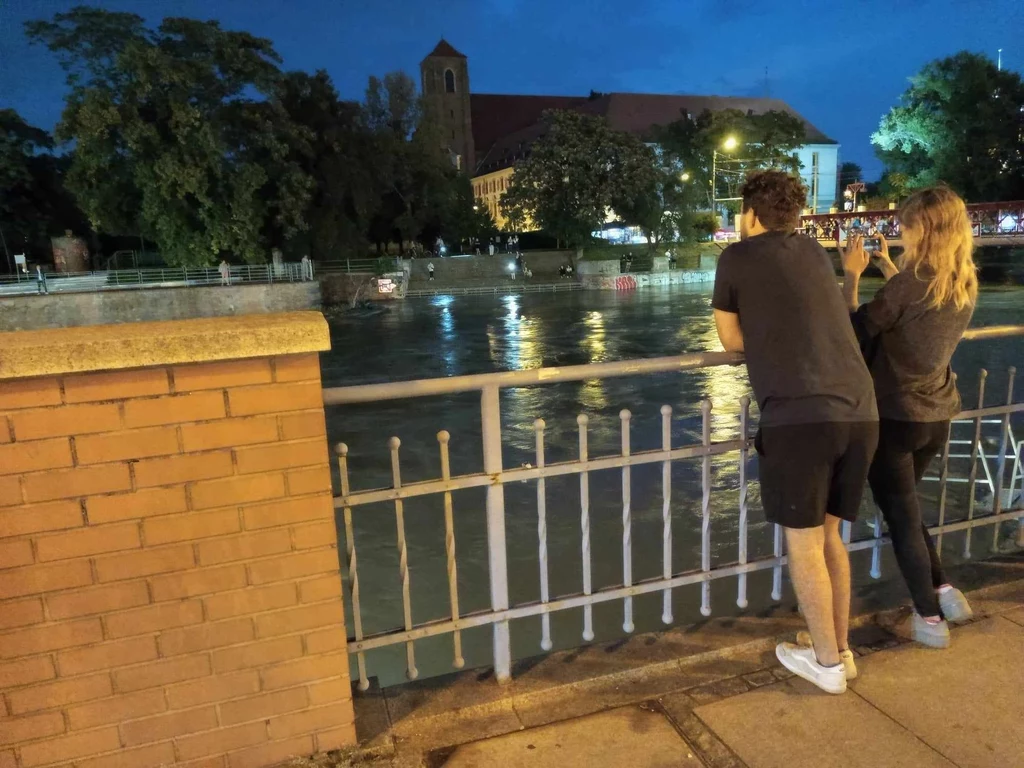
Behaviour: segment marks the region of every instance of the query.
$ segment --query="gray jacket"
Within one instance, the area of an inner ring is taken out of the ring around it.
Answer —
[[[874,383],[880,418],[911,422],[936,422],[951,419],[960,409],[960,398],[950,366],[951,358],[973,315],[973,305],[958,311],[951,303],[937,309],[930,307],[926,294],[928,283],[926,275],[916,276],[912,269],[898,273],[879,290],[873,300],[852,313],[851,319],[868,363]]]

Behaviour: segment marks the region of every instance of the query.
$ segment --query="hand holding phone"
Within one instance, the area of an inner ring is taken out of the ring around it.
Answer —
[[[864,272],[868,265],[870,260],[869,254],[864,247],[864,240],[862,236],[851,234],[847,239],[846,248],[839,247],[840,252],[842,259],[845,274],[858,277]]]
[[[876,265],[880,270],[887,281],[897,274],[899,270],[892,260],[889,253],[888,243],[883,235],[879,234],[877,240],[880,246],[871,253],[871,257],[876,261]]]

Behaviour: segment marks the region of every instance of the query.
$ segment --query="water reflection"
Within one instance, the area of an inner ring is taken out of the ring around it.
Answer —
[[[456,334],[454,317],[451,311],[451,305],[454,300],[453,296],[438,296],[431,299],[431,304],[440,310],[441,351],[445,369],[445,374],[449,376],[454,375],[456,364],[456,347],[458,343]]]
[[[583,347],[587,354],[586,362],[593,363],[604,362],[607,354],[605,322],[603,314],[599,311],[595,310],[586,314],[583,322],[584,328]],[[580,392],[580,404],[585,410],[593,412],[605,409],[608,405],[608,401],[605,395],[605,380],[599,379],[591,379],[582,382]]]

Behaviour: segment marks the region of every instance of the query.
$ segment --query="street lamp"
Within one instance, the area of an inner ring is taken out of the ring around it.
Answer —
[[[715,147],[713,150],[713,165],[711,185],[712,185],[712,207],[717,217],[717,196],[716,191],[717,159],[718,151]],[[733,136],[727,136],[722,144],[722,149],[727,152],[734,150],[738,145],[738,140]]]
[[[690,174],[686,172],[683,172],[680,176],[680,180],[683,182],[688,182],[690,179]]]

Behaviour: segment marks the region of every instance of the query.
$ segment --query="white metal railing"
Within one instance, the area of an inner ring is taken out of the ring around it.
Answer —
[[[403,267],[401,258],[393,256],[383,256],[375,258],[367,257],[354,259],[350,258],[318,262],[318,273],[359,273],[382,274],[388,272],[401,272]]]
[[[782,598],[783,540],[780,527],[774,526],[772,557],[751,559],[748,554],[747,462],[752,442],[749,436],[749,397],[740,398],[740,438],[721,441],[711,441],[711,400],[701,402],[701,443],[673,448],[671,443],[672,407],[661,406],[661,449],[633,452],[630,442],[631,411],[620,411],[620,452],[595,458],[588,451],[588,416],[577,416],[578,459],[548,464],[545,455],[545,421],[534,421],[535,463],[516,468],[503,468],[500,416],[501,389],[742,364],[742,355],[720,352],[574,366],[323,389],[323,401],[328,406],[474,392],[480,395],[483,472],[451,476],[448,455],[449,433],[439,431],[440,479],[403,484],[401,476],[400,440],[393,436],[388,443],[392,480],[391,487],[353,491],[350,484],[347,444],[337,444],[341,494],[333,502],[343,515],[348,579],[353,613],[353,631],[348,650],[356,655],[360,688],[369,686],[365,655],[368,650],[405,644],[407,677],[416,679],[415,641],[433,636],[452,634],[454,667],[464,666],[460,632],[473,627],[493,625],[493,665],[499,682],[511,676],[510,620],[533,616],[541,618],[541,649],[552,649],[550,614],[579,606],[583,609],[582,639],[593,640],[593,605],[622,599],[624,632],[633,632],[633,597],[662,592],[662,622],[673,622],[672,590],[685,585],[701,584],[701,614],[711,616],[711,580],[737,577],[736,606],[747,607],[747,574],[771,569],[773,600]],[[983,406],[985,374],[982,370],[977,407],[961,412],[956,421],[975,424],[971,443],[967,519],[946,523],[947,487],[952,443],[947,443],[940,463],[939,524],[929,530],[940,538],[953,531],[967,531],[965,554],[968,558],[972,528],[991,524],[995,548],[1001,522],[1024,517],[1024,509],[1003,510],[1005,468],[1009,458],[1015,461],[1009,487],[1011,499],[1020,473],[1022,445],[1011,436],[1010,415],[1024,412],[1024,403],[1013,403],[1014,369],[1010,367],[1007,397],[1001,406]],[[353,509],[382,501],[394,505],[403,616],[402,628],[366,635],[363,631],[357,549],[354,536]],[[413,622],[404,504],[409,498],[443,496],[450,617],[417,624]],[[577,474],[580,488],[580,546],[582,557],[582,593],[551,599],[549,582],[545,479]],[[452,492],[472,488],[485,488],[490,609],[462,615],[459,609]],[[516,482],[536,482],[540,601],[509,605],[504,486]],[[593,590],[591,574],[589,473],[617,467],[622,473],[622,585]],[[662,572],[660,578],[634,581],[632,563],[631,467],[660,464],[662,492]],[[672,561],[671,469],[674,461],[701,459],[701,553],[699,569],[677,573]],[[711,567],[711,458],[737,452],[739,477],[737,562],[723,567]],[[984,462],[994,493],[991,513],[977,517],[974,501],[982,426],[995,418],[1000,427],[998,453]],[[890,539],[882,534],[881,515],[876,511],[873,538],[851,542],[851,524],[844,524],[843,536],[850,551],[872,549],[871,576],[880,578],[880,549]],[[998,326],[967,331],[965,341],[1024,335],[1024,326]],[[1024,523],[1018,531],[1018,544],[1024,547]]]
[[[241,265],[229,266],[226,275],[222,274],[219,267],[168,267],[88,272],[45,272],[40,275],[33,273],[18,275],[0,275],[0,296],[16,295],[104,291],[140,288],[209,286],[257,283],[301,282],[314,279],[313,263],[297,263]]]

